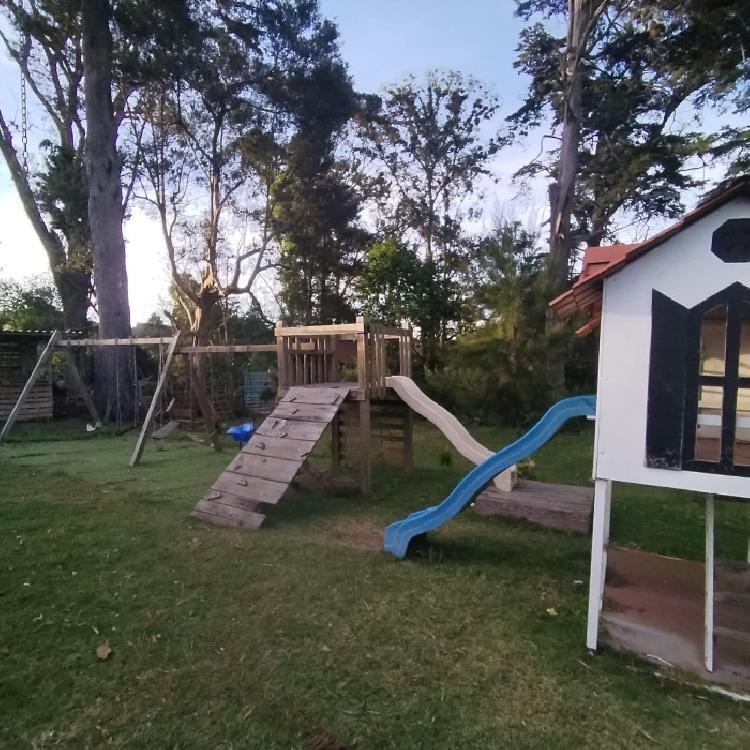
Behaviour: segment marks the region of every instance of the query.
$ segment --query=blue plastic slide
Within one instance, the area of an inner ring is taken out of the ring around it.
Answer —
[[[390,524],[385,531],[384,549],[399,558],[405,557],[409,544],[414,537],[438,528],[462,510],[486,484],[503,471],[534,453],[552,437],[569,418],[580,416],[591,416],[595,415],[596,396],[590,395],[563,399],[549,409],[545,414],[527,433],[511,444],[505,447],[469,472],[458,484],[447,498],[438,505],[422,509],[401,520]]]

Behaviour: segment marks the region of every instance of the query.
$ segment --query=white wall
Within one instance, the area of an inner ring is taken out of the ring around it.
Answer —
[[[727,220],[733,218],[750,218],[750,199],[738,198],[721,207],[604,281],[603,315],[601,332],[594,470],[595,478],[721,494],[736,497],[750,498],[750,478],[702,473],[647,468],[645,460],[652,292],[656,289],[686,307],[692,307],[738,280],[750,288],[750,263],[723,263],[710,252],[712,233]]]

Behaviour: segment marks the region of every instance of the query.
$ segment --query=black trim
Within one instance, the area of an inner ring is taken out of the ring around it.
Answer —
[[[713,232],[711,250],[714,255],[725,263],[742,263],[750,261],[750,218],[728,219],[723,225]]]
[[[687,373],[685,392],[683,457],[682,468],[686,470],[744,476],[750,476],[750,466],[735,466],[733,457],[735,438],[737,398],[738,388],[750,386],[750,378],[739,378],[739,364],[742,320],[744,304],[750,303],[750,290],[738,281],[690,309],[688,314],[686,367]],[[695,445],[699,391],[700,384],[721,386],[723,390],[722,412],[721,457],[719,462],[709,462],[695,459]],[[706,312],[718,305],[727,305],[727,321],[724,376],[700,376],[700,344],[701,322]]]
[[[652,296],[652,325],[648,393],[646,441],[646,465],[652,468],[680,469],[682,461],[686,374],[688,309],[654,289]]]

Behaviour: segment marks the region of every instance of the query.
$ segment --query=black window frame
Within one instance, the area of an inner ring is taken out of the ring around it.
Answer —
[[[734,449],[736,425],[738,388],[750,388],[750,377],[739,377],[739,362],[743,306],[750,303],[750,289],[737,282],[715,294],[689,310],[687,326],[687,349],[685,401],[683,433],[682,469],[707,473],[743,476],[750,476],[750,466],[734,465]],[[721,386],[723,390],[721,432],[721,449],[720,460],[716,462],[695,459],[695,449],[699,398],[701,385]],[[725,345],[724,376],[700,375],[701,322],[706,312],[719,305],[727,305],[727,324]]]

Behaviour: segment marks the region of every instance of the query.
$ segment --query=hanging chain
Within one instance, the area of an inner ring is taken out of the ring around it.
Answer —
[[[21,125],[22,151],[22,166],[25,173],[28,174],[28,124],[27,101],[27,90],[25,77],[22,73],[21,78],[21,115],[22,121]]]

